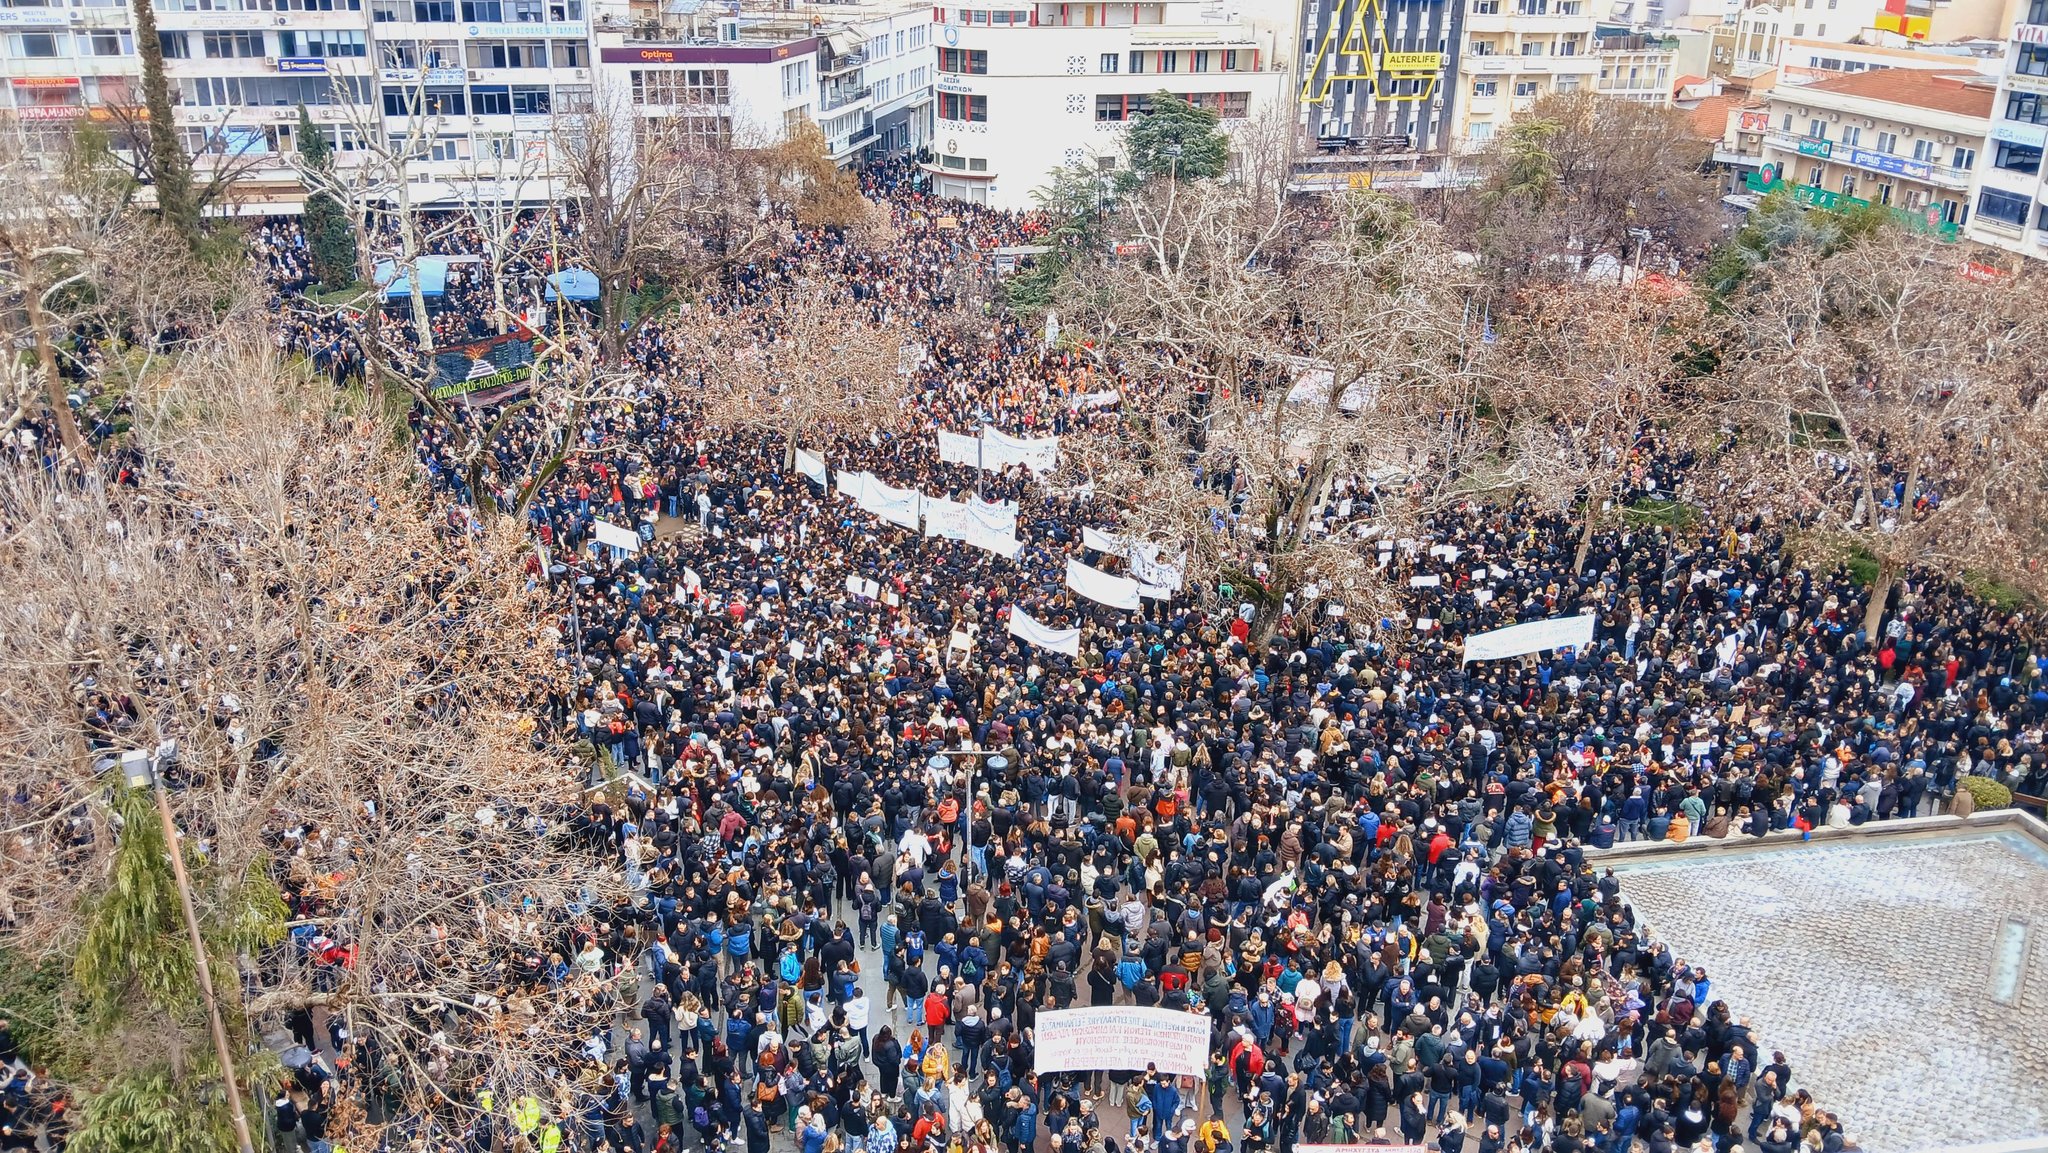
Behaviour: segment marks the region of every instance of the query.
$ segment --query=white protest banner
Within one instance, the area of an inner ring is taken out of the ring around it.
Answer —
[[[970,516],[967,504],[938,498],[927,497],[923,502],[924,532],[928,536],[959,540],[965,540],[968,529]]]
[[[1013,464],[1021,464],[1035,473],[1050,473],[1057,467],[1058,437],[1018,438],[989,427],[982,434],[982,467],[991,470],[999,470]]]
[[[1170,600],[1174,592],[1172,588],[1140,582],[1138,588],[1138,593],[1141,598],[1157,600]]]
[[[1200,1076],[1207,1070],[1211,1025],[1207,1015],[1157,1008],[1110,1006],[1039,1012],[1036,1017],[1036,1069],[1039,1073],[1083,1070],[1141,1070],[1151,1064],[1167,1075]]]
[[[1127,578],[1115,577],[1071,559],[1066,563],[1066,585],[1072,592],[1113,608],[1131,611],[1139,608],[1138,582]]]
[[[1124,537],[1085,526],[1082,531],[1083,544],[1085,548],[1107,555],[1122,557],[1126,556],[1131,545]]]
[[[1170,560],[1163,559],[1161,546],[1147,542],[1140,542],[1133,545],[1128,557],[1131,575],[1142,583],[1161,587],[1173,591],[1179,591],[1184,585],[1184,555]]]
[[[1008,559],[1014,559],[1021,550],[1021,541],[1009,533],[992,531],[970,510],[963,540],[969,544]]]
[[[1589,614],[1526,622],[1466,637],[1463,662],[1499,659],[1566,647],[1578,648],[1591,644],[1597,618]]]
[[[976,497],[967,502],[969,514],[988,532],[1001,536],[1015,536],[1019,509],[1017,502],[989,502]]]
[[[641,544],[639,535],[630,529],[599,519],[594,522],[593,530],[595,538],[598,543],[628,552],[637,552]]]
[[[860,507],[883,520],[914,531],[919,528],[920,520],[921,495],[917,489],[893,487],[869,475],[862,493]]]
[[[1296,1153],[1428,1153],[1429,1147],[1420,1145],[1348,1144],[1319,1144],[1301,1143],[1294,1146]]]
[[[939,430],[936,434],[938,457],[943,462],[974,467],[980,463],[981,449],[978,438]]]
[[[823,459],[799,448],[796,452],[796,466],[800,473],[823,487],[829,487],[827,467]]]
[[[1436,574],[1412,576],[1409,582],[1410,588],[1437,587],[1441,585],[1441,576]]]
[[[863,498],[869,474],[849,472],[844,470],[838,470],[836,474],[837,490],[840,495],[859,503]]]
[[[1033,618],[1020,607],[1012,606],[1009,613],[1008,630],[1010,634],[1035,646],[1074,657],[1078,656],[1080,632],[1079,628],[1069,629],[1054,629]]]
[[[1107,390],[1080,394],[1069,400],[1069,408],[1076,411],[1087,408],[1110,407],[1120,403],[1120,394],[1114,390]]]

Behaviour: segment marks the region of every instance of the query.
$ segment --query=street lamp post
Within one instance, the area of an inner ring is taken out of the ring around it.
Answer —
[[[967,882],[971,881],[973,867],[972,848],[972,810],[975,796],[973,771],[971,763],[966,770],[966,783],[964,809],[965,831],[963,837],[963,873],[959,899],[963,914],[966,906]],[[953,750],[948,753],[934,754],[926,763],[932,770],[943,770],[951,767],[953,757],[972,758],[986,758],[986,768],[993,773],[1000,773],[1008,767],[1008,759],[998,752],[981,750]]]
[[[184,919],[193,951],[199,985],[208,1014],[211,1034],[225,1085],[239,1153],[255,1153],[223,1020],[211,978],[207,951],[200,931],[177,833],[165,790],[149,754],[138,750],[122,754],[121,768],[128,787],[151,789],[170,858]]]

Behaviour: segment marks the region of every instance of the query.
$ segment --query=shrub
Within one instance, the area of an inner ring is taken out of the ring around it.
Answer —
[[[2013,793],[2009,787],[1991,778],[1966,774],[1958,779],[1958,787],[1969,792],[1973,799],[1976,811],[1981,812],[2011,807]]]

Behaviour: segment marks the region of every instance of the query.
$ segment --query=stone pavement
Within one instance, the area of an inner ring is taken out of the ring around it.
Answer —
[[[1616,866],[1624,896],[1678,957],[1706,967],[1714,996],[1750,1021],[1765,1050],[1785,1051],[1798,1084],[1842,1118],[1847,1133],[1875,1153],[1899,1153],[2048,1133],[2048,851],[2019,833],[1998,832],[1871,843],[1808,845]]]

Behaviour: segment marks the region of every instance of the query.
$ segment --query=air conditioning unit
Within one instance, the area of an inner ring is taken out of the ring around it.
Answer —
[[[1868,128],[1874,128],[1875,123],[1873,118],[1865,118],[1862,123],[1863,127]]]
[[[290,22],[288,17],[284,16],[278,16],[275,21],[276,26],[287,26]]]
[[[467,79],[472,82],[478,81],[483,79],[479,70],[472,69],[467,71]]]
[[[575,78],[578,80],[589,80],[589,72],[587,68],[577,68],[575,71]]]
[[[1952,135],[1945,134],[1939,138],[1942,145],[1952,145],[1956,142],[1956,138]]]
[[[471,121],[472,125],[483,125],[483,117],[479,115],[471,115]]]
[[[263,62],[265,67],[274,71],[278,67],[278,62],[276,57],[265,57]]]

